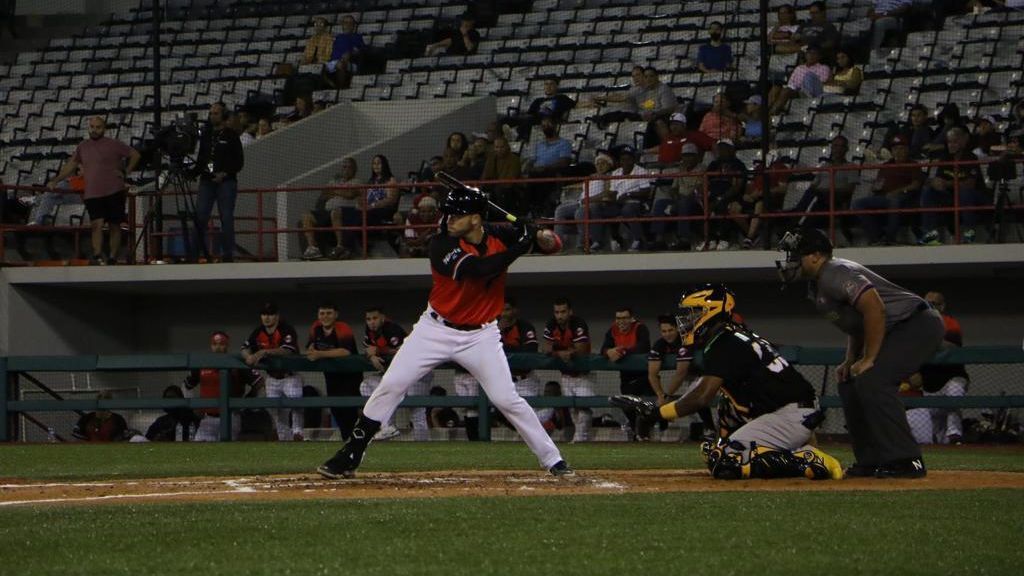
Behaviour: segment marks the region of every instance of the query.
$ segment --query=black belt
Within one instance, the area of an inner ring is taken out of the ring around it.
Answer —
[[[444,325],[450,328],[461,331],[471,331],[478,330],[484,327],[486,324],[459,324],[453,323],[445,319],[435,312],[431,310],[430,315],[434,320],[440,321]]]

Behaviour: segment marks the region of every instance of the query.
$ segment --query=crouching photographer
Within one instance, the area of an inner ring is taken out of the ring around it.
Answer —
[[[208,122],[200,132],[198,157],[196,163],[199,174],[196,241],[198,246],[205,246],[206,235],[214,204],[216,203],[219,215],[221,228],[220,257],[222,262],[233,262],[235,248],[234,213],[238,191],[237,174],[244,165],[243,149],[238,134],[227,125],[228,111],[222,101],[211,105]]]

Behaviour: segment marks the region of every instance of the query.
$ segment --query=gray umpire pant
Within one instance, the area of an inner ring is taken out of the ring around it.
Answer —
[[[945,331],[941,315],[928,307],[892,327],[885,335],[881,349],[873,367],[861,375],[839,383],[838,388],[857,464],[868,466],[876,466],[900,460],[920,458],[921,452],[908,424],[903,403],[898,395],[899,384],[933,357],[939,348]]]

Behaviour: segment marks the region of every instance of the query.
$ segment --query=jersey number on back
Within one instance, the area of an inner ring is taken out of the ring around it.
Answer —
[[[789,366],[788,362],[782,358],[770,343],[762,338],[753,333],[748,336],[739,332],[734,332],[734,335],[743,341],[749,343],[754,351],[768,370],[776,374],[780,373]]]

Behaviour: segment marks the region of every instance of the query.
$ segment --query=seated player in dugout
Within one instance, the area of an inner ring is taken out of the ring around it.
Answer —
[[[720,479],[803,477],[811,479],[842,479],[844,470],[837,459],[808,444],[814,429],[824,420],[812,385],[783,358],[770,343],[734,320],[735,296],[722,284],[710,284],[684,294],[680,300],[677,321],[684,345],[701,352],[694,360],[702,374],[694,387],[678,400],[658,407],[655,403],[635,396],[616,396],[609,399],[614,405],[636,409],[649,418],[671,420],[694,413],[709,405],[719,391],[731,407],[733,416],[722,420],[723,432],[716,442],[702,444],[702,454],[713,477]]]

